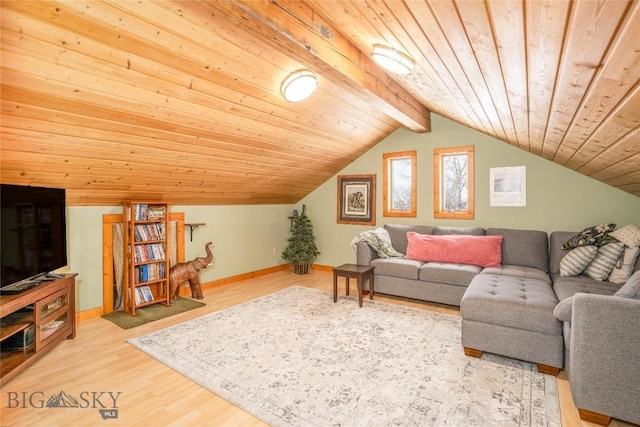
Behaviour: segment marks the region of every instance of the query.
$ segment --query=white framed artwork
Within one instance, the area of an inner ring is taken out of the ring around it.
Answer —
[[[490,206],[526,206],[526,166],[517,166],[513,167],[504,167],[490,168]]]

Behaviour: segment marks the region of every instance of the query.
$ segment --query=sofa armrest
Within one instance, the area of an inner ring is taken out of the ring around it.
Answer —
[[[364,241],[359,241],[356,245],[356,263],[359,265],[364,265],[368,266],[373,260],[378,258],[378,255],[370,245]]]
[[[574,296],[571,327],[569,380],[574,401],[577,407],[635,423],[640,423],[640,386],[640,304],[640,300],[621,297],[579,293]]]

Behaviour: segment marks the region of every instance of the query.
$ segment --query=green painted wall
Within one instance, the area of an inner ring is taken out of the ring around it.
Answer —
[[[204,245],[209,241],[213,242],[214,265],[201,272],[200,278],[203,283],[267,268],[286,263],[280,257],[280,253],[284,250],[289,233],[290,221],[287,217],[291,215],[294,205],[261,205],[259,206],[171,206],[172,212],[185,212],[185,223],[206,223],[195,231],[191,242],[188,227],[185,231],[185,259],[190,260],[200,256],[206,256]],[[67,212],[69,265],[59,272],[77,272],[77,308],[80,311],[103,306],[102,295],[103,279],[102,262],[103,253],[102,223],[104,214],[122,214],[122,207],[70,207]]]
[[[495,227],[534,229],[550,232],[558,230],[576,231],[591,225],[604,222],[617,224],[623,226],[629,223],[640,224],[640,198],[633,196],[520,149],[444,118],[432,114],[432,133],[417,134],[403,128],[392,134],[343,170],[338,175],[363,174],[377,174],[376,226],[393,223]],[[475,220],[437,220],[433,218],[433,148],[475,145]],[[356,261],[350,246],[351,239],[361,231],[372,228],[368,226],[336,224],[336,206],[337,176],[335,176],[299,202],[307,205],[307,212],[314,226],[314,231],[321,254],[315,263],[326,265],[338,265],[342,263]],[[382,153],[403,151],[417,149],[418,175],[418,218],[386,218],[382,216]],[[526,166],[527,180],[527,207],[491,207],[489,201],[489,168],[504,166]]]
[[[58,271],[77,273],[76,282],[76,310],[81,311],[103,306],[102,289],[103,272],[102,263],[103,255],[102,218],[104,214],[122,214],[122,207],[69,207],[67,211],[68,253],[68,266]]]

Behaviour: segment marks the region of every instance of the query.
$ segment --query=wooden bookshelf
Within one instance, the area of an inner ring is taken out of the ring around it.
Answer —
[[[135,316],[137,308],[159,303],[169,306],[169,268],[167,236],[168,231],[169,205],[164,203],[140,202],[124,202],[124,234],[123,245],[125,265],[124,310],[129,314]]]

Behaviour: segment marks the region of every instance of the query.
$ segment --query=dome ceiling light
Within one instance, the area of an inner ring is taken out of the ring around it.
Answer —
[[[299,70],[292,73],[284,80],[281,86],[281,93],[285,100],[293,103],[302,101],[310,97],[316,89],[318,85],[318,81],[314,73],[309,70],[303,69],[305,70]]]
[[[415,65],[415,61],[407,55],[393,48],[377,44],[373,48],[371,56],[377,63],[389,71],[398,74],[406,75],[411,73]]]

